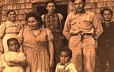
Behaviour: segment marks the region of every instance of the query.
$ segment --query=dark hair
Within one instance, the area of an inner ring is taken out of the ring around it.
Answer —
[[[87,1],[85,0],[81,0],[85,3]],[[71,2],[77,1],[75,0],[71,0]]]
[[[39,22],[40,22],[40,28],[43,24],[42,19],[40,14],[35,12],[30,12],[26,14],[25,20],[28,21],[28,18],[33,17]]]
[[[15,10],[11,9],[12,10],[8,10],[6,14],[8,15],[10,12],[14,12],[16,14]]]
[[[18,40],[15,38],[11,38],[7,40],[7,44],[9,48],[9,46],[11,41],[16,41],[19,47],[20,47]]]
[[[56,2],[54,1],[47,1],[46,4],[46,8],[49,3],[53,3],[55,6],[56,8]]]
[[[106,7],[104,7],[100,12],[101,15],[103,15],[104,11],[109,11],[113,17],[113,12],[110,8]]]
[[[72,56],[72,52],[71,49],[67,48],[62,48],[59,53],[60,54],[62,52],[66,52],[70,58],[71,60]]]

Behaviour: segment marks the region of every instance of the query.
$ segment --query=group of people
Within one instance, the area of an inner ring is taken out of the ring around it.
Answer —
[[[85,8],[86,0],[70,0],[73,2],[75,10],[74,12],[69,13],[64,24],[64,20],[62,14],[56,12],[56,3],[53,1],[48,1],[46,4],[47,13],[41,16],[39,13],[31,12],[27,13],[25,17],[25,18],[27,25],[23,25],[16,21],[16,14],[15,10],[8,10],[7,13],[7,20],[6,22],[2,22],[0,26],[0,53],[3,54],[3,60],[0,64],[0,70],[4,72],[94,72],[95,66],[96,54],[98,55],[99,61],[99,66],[100,72],[105,72],[107,60],[109,64],[109,72],[114,72],[114,54],[113,56],[114,50],[114,32],[113,34],[114,26],[114,22],[112,21],[113,11],[109,8],[103,8],[100,13],[101,13],[102,18],[101,22],[99,19],[95,14],[95,13],[85,10]],[[68,45],[66,47],[64,44],[64,39],[65,37],[68,41]]]

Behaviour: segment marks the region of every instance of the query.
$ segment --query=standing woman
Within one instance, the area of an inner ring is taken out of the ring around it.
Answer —
[[[20,25],[19,22],[16,21],[16,12],[13,10],[8,10],[6,14],[7,14],[7,21],[6,22],[2,22],[0,26],[0,53],[4,53],[2,52],[6,53],[8,51],[7,40],[10,38],[16,38],[19,32],[22,27],[21,23]]]
[[[54,53],[53,44],[53,38],[52,34],[50,30],[43,27],[42,24],[43,23],[41,17],[38,13],[33,12],[29,12],[26,16],[26,20],[28,24],[28,26],[21,30],[18,36],[19,41],[22,46],[23,49],[25,54],[26,54],[27,59],[28,63],[28,67],[26,68],[26,72],[50,72],[50,68],[52,67],[54,63],[53,62]]]

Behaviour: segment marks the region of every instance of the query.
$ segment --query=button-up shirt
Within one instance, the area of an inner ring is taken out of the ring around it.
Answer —
[[[67,17],[64,28],[63,33],[68,40],[70,39],[70,35],[81,33],[87,33],[94,34],[95,38],[98,39],[98,38],[103,31],[103,29],[101,24],[97,17],[93,12],[85,11],[81,14],[78,14],[75,12],[70,13]]]

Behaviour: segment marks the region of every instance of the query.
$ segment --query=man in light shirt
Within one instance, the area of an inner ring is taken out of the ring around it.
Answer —
[[[92,12],[87,11],[84,9],[86,1],[87,0],[70,0],[73,2],[75,9],[75,11],[69,14],[67,17],[63,31],[64,36],[66,37],[69,42],[69,47],[72,51],[73,53],[71,61],[75,64],[76,68],[78,71],[79,72],[94,72],[95,64],[95,54],[96,42],[98,38],[103,31],[102,26],[96,15]]]

